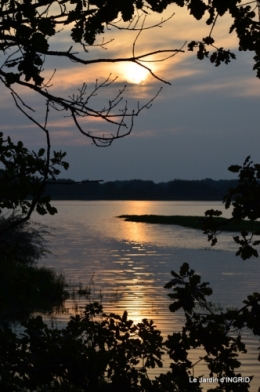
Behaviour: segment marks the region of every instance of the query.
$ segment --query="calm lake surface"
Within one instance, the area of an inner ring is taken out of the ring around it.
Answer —
[[[52,266],[65,273],[66,277],[73,283],[81,283],[82,288],[90,287],[93,299],[99,299],[101,294],[105,312],[116,312],[120,314],[127,309],[130,318],[137,323],[144,318],[153,319],[165,337],[172,332],[181,330],[182,322],[182,314],[171,314],[168,309],[170,301],[163,286],[171,279],[170,270],[178,271],[183,262],[188,262],[195,271],[202,276],[202,281],[209,281],[214,292],[211,299],[223,306],[240,306],[245,297],[255,291],[260,291],[259,273],[260,269],[260,260],[254,259],[243,261],[235,256],[236,247],[232,238],[232,233],[221,235],[218,243],[213,249],[209,244],[206,237],[200,231],[174,226],[126,222],[116,217],[125,214],[192,215],[204,215],[204,211],[211,208],[223,210],[223,216],[230,216],[229,210],[225,211],[223,205],[219,202],[127,201],[54,201],[53,205],[57,207],[59,213],[53,217],[48,216],[42,217],[33,216],[33,220],[50,226],[54,235],[50,240],[50,245],[53,255],[44,261],[45,266]],[[246,337],[248,353],[243,355],[243,377],[259,373],[258,350],[259,342],[249,333]],[[67,320],[75,306],[83,307],[86,300],[76,302],[68,301],[65,306],[70,310],[67,314],[57,316],[57,321],[61,323]],[[260,381],[259,375],[252,383],[251,389],[256,391]],[[203,374],[203,368],[199,364],[195,369],[195,375]],[[197,359],[200,354],[198,350],[192,354]]]

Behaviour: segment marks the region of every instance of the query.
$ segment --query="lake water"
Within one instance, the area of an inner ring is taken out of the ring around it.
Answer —
[[[232,233],[221,235],[218,243],[213,249],[201,231],[174,226],[126,222],[116,217],[125,214],[190,215],[203,215],[206,209],[224,209],[222,203],[212,202],[102,201],[56,201],[52,204],[58,208],[58,214],[53,217],[49,216],[39,217],[35,214],[32,219],[52,227],[54,236],[50,238],[50,245],[53,255],[44,261],[45,266],[52,266],[63,272],[71,282],[81,283],[82,288],[90,287],[93,298],[99,299],[101,294],[105,312],[116,312],[120,314],[127,309],[130,318],[137,323],[144,318],[153,319],[165,337],[174,331],[180,331],[182,324],[182,314],[171,314],[168,309],[170,301],[163,286],[171,279],[170,270],[178,271],[183,262],[188,262],[193,269],[202,276],[202,281],[209,281],[214,292],[212,299],[224,306],[240,306],[242,301],[249,294],[255,291],[260,291],[259,273],[260,269],[260,262],[257,258],[244,261],[235,256],[236,245],[232,239]],[[259,373],[259,364],[257,360],[259,342],[249,334],[246,338],[248,346],[248,353],[244,355],[242,374],[246,376]],[[68,319],[75,306],[84,307],[83,299],[76,304],[72,301],[67,302],[68,313],[57,317],[58,322],[62,323]],[[195,369],[195,375],[205,373],[199,364]],[[260,376],[252,382],[252,391],[259,384]],[[199,352],[194,350],[193,357],[198,358]],[[228,216],[229,211],[224,211],[224,216]]]

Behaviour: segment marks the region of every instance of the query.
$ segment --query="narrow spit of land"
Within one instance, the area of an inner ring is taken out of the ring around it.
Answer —
[[[177,225],[194,229],[205,230],[205,216],[182,216],[174,215],[176,216],[153,215],[122,215],[117,217],[126,220],[124,221],[137,222],[155,224]],[[237,223],[228,219],[220,217],[216,217],[214,220],[217,229],[219,227],[220,230],[227,231],[235,232],[244,230],[245,231],[252,231],[260,230],[260,222],[253,222],[244,220],[239,223]]]

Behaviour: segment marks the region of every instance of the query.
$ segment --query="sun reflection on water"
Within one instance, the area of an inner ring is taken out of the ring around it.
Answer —
[[[122,315],[126,309],[129,318],[138,324],[143,318],[152,319],[164,337],[175,332],[180,332],[184,322],[180,315],[170,313],[168,308],[170,301],[163,287],[171,278],[170,270],[178,271],[181,264],[186,261],[201,275],[204,281],[209,281],[214,291],[213,301],[230,306],[240,305],[248,294],[259,290],[259,271],[260,265],[253,260],[246,263],[239,262],[232,250],[232,244],[228,235],[221,238],[216,252],[207,247],[207,243],[199,231],[194,231],[184,228],[142,224],[124,221],[115,217],[124,214],[155,214],[168,215],[201,214],[195,203],[165,202],[103,202],[59,202],[59,216],[57,222],[56,237],[51,238],[52,250],[58,257],[50,257],[45,264],[63,271],[72,282],[82,282],[83,287],[89,286],[90,278],[94,275],[93,284],[95,288],[93,292],[93,299],[102,301],[106,314],[111,312]],[[246,374],[258,374],[256,370],[257,362],[256,348],[259,344],[252,340],[252,353],[246,357]],[[90,298],[82,298],[76,305],[82,310]],[[73,311],[69,310],[69,314],[60,316],[60,320],[66,322]],[[204,203],[197,203],[202,212],[207,208]],[[197,365],[195,370],[200,374],[204,372]],[[201,355],[197,350],[192,354],[196,357]],[[71,309],[73,305],[72,301],[66,306]]]
[[[124,237],[129,239],[131,241],[136,242],[141,244],[144,243],[149,242],[149,238],[147,234],[147,225],[138,223],[136,222],[124,222],[127,223],[131,223],[126,225],[122,226],[123,231],[121,233]],[[140,247],[137,248],[140,249]]]

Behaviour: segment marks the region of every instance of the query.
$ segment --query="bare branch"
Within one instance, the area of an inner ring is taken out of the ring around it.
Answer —
[[[119,30],[137,31],[141,31],[148,30],[158,27],[160,27],[167,22],[172,19],[175,14],[176,13],[172,13],[168,18],[164,19],[157,23],[146,27],[142,25],[140,28],[136,27],[141,18],[142,17],[138,17],[133,28],[132,28],[129,26],[133,23],[132,22],[126,27],[118,26],[117,24],[113,23],[109,23],[109,25]],[[148,15],[144,15],[144,18],[148,17],[146,16]]]
[[[166,49],[164,50],[158,50],[139,55],[139,56],[124,57],[112,58],[102,58],[90,60],[85,60],[78,57],[74,54],[67,51],[66,52],[58,51],[47,51],[37,50],[37,52],[46,55],[50,56],[65,57],[69,58],[72,61],[82,64],[87,65],[101,63],[107,63],[128,62],[134,62],[137,60],[141,60],[146,57],[153,55],[168,53],[173,53],[175,54],[180,53],[184,53],[184,50],[180,49]]]

